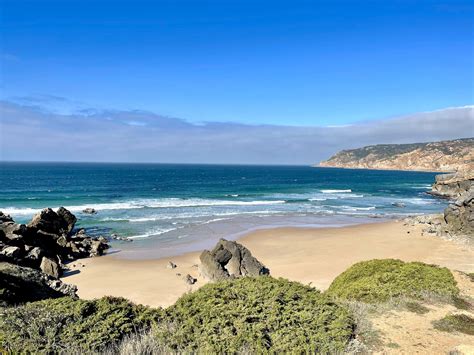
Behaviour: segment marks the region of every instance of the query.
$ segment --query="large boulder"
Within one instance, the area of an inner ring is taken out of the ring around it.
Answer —
[[[37,270],[5,262],[0,262],[0,304],[8,305],[40,300],[50,298],[55,298],[67,296],[77,297],[76,294],[77,287],[65,284]]]
[[[48,233],[57,235],[66,234],[66,235],[70,233],[74,227],[76,221],[76,217],[73,214],[63,207],[58,209],[58,212],[53,211],[51,208],[47,208],[36,214],[30,222],[29,221],[28,227],[41,231]]]
[[[48,275],[56,279],[58,279],[61,275],[61,268],[57,260],[47,257],[43,257],[40,266],[41,271],[47,275]]]
[[[66,227],[66,234],[70,234],[72,231],[77,221],[77,219],[70,211],[63,207],[60,207],[57,211],[57,215],[62,218],[64,222],[64,226]]]
[[[11,217],[7,215],[0,211],[0,240],[4,241],[11,245],[16,245],[21,244],[21,240],[27,229],[24,224],[19,224],[15,223]]]
[[[253,256],[249,250],[242,245],[234,241],[228,241],[222,238],[216,245],[212,251],[204,250],[200,256],[201,265],[200,266],[200,271],[202,275],[212,281],[243,276],[252,276],[269,275],[269,270]]]

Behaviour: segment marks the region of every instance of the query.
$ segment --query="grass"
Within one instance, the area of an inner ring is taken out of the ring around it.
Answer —
[[[450,332],[460,332],[469,335],[474,335],[474,318],[471,317],[465,314],[455,314],[453,315],[448,315],[439,320],[433,322],[434,328],[441,331]]]
[[[35,353],[39,352],[52,353],[59,353],[71,348],[86,351],[100,351],[112,343],[117,342],[126,335],[144,329],[150,328],[152,324],[160,320],[163,312],[159,309],[152,309],[139,305],[135,305],[122,298],[105,297],[94,301],[77,300],[67,297],[29,303],[22,306],[3,309],[0,319],[0,347],[12,352],[18,352]]]
[[[268,353],[290,352],[294,353],[307,352],[335,353],[343,351],[353,336],[355,325],[350,312],[347,308],[334,303],[329,297],[312,288],[296,282],[268,277],[246,278],[209,284],[190,294],[183,296],[172,306],[166,310],[166,318],[170,323],[156,333],[159,338],[174,350],[182,352],[226,353],[247,352]]]
[[[411,262],[407,263],[396,259],[376,259],[357,263],[341,274],[333,281],[326,293],[333,297],[346,300],[355,300],[370,303],[376,303],[387,302],[394,298],[403,297],[422,299],[426,295],[435,296],[452,300],[460,293],[452,274],[448,269],[419,262]]]

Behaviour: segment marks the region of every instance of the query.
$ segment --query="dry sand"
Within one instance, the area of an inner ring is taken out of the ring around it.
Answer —
[[[445,266],[453,270],[468,272],[474,272],[474,251],[465,246],[430,236],[422,236],[419,228],[406,226],[401,222],[385,222],[338,228],[283,228],[255,231],[238,240],[249,249],[253,254],[268,267],[273,277],[282,277],[314,286],[322,290],[326,289],[335,277],[356,262],[377,258],[397,258],[407,261],[421,261]],[[198,271],[199,253],[190,253],[170,258],[151,260],[131,260],[121,259],[113,254],[98,258],[84,259],[74,263],[73,271],[62,280],[78,286],[78,293],[81,298],[89,299],[109,295],[126,297],[136,303],[165,307],[174,303],[181,295],[205,284]],[[183,279],[188,273],[199,280],[192,286],[187,284]],[[170,260],[177,264],[177,268],[168,270],[167,265]]]

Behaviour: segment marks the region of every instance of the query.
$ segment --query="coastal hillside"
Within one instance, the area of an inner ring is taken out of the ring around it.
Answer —
[[[474,138],[468,138],[454,140],[424,143],[402,144],[387,144],[373,145],[351,150],[344,150],[339,152],[327,160],[320,163],[321,167],[331,167],[373,169],[404,170],[429,171],[451,172],[461,170],[465,171],[474,170]]]

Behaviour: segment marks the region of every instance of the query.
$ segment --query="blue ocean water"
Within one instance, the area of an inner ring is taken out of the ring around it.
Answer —
[[[135,239],[133,243],[115,242],[114,247],[123,251],[123,255],[157,257],[208,247],[219,237],[233,237],[251,229],[281,226],[337,226],[372,221],[376,218],[399,218],[407,215],[440,212],[445,206],[445,202],[425,194],[434,180],[435,173],[390,171],[356,170],[299,166],[238,166],[152,164],[38,163],[4,163],[0,164],[0,210],[11,215],[19,222],[26,222],[41,208],[64,206],[76,214],[79,220],[76,226],[86,228],[89,233],[108,235],[114,233]],[[95,215],[88,215],[81,212],[89,206],[99,212]]]

